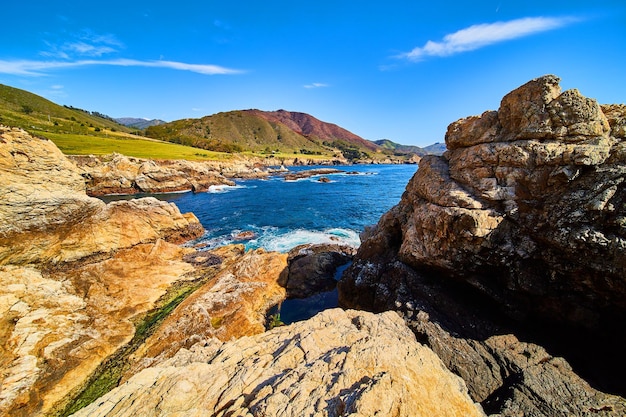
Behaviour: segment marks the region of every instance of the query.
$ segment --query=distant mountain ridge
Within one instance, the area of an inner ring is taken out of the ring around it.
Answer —
[[[424,148],[403,145],[387,140],[371,142],[333,123],[324,122],[309,114],[284,110],[268,111],[253,109],[223,112],[196,119],[184,119],[168,122],[158,119],[148,119],[132,117],[113,118],[97,111],[89,111],[66,105],[62,106],[27,91],[0,84],[0,123],[33,131],[61,135],[106,136],[112,132],[136,133],[135,129],[142,130],[142,135],[152,138],[219,152],[253,152],[266,154],[317,155],[330,158],[344,158],[350,161],[379,161],[392,160],[396,162],[409,161],[412,155],[421,156],[430,153],[441,153],[445,145],[437,144]]]
[[[373,142],[382,148],[396,153],[407,154],[415,154],[419,156],[429,155],[430,154],[437,155],[441,155],[446,149],[445,143],[436,143],[423,148],[418,146],[408,145],[402,145],[392,141],[388,139],[381,139]]]
[[[133,127],[139,129],[145,129],[149,127],[163,124],[168,123],[164,121],[159,119],[150,119],[152,120],[142,118],[126,117],[118,118],[114,120],[121,124],[129,127]]]

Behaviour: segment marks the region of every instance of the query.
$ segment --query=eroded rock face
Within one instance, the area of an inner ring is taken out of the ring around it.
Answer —
[[[194,215],[181,213],[175,206],[152,198],[106,204],[85,194],[84,181],[76,167],[66,159],[51,141],[32,137],[22,130],[0,127],[0,289],[0,368],[0,414],[16,416],[42,415],[51,411],[71,393],[78,389],[105,358],[129,341],[135,332],[135,320],[154,307],[173,283],[195,279],[193,266],[183,259],[192,249],[184,249],[172,243],[198,236],[204,231]]]
[[[276,252],[269,252],[259,249],[245,253],[243,245],[234,245],[210,251],[207,256],[219,257],[223,264],[220,272],[208,282],[183,301],[167,318],[159,328],[129,360],[129,368],[124,377],[125,379],[148,366],[155,366],[172,357],[181,349],[187,349],[199,340],[214,338],[224,341],[265,332],[265,315],[268,310],[285,299],[285,289],[278,283],[287,270],[287,255]],[[203,256],[200,252],[195,256]]]
[[[473,294],[494,307],[492,314],[502,314],[511,319],[507,332],[519,325],[540,327],[598,340],[598,345],[626,347],[626,339],[614,328],[626,319],[626,192],[626,154],[624,150],[624,106],[603,106],[573,90],[561,93],[557,77],[545,76],[527,83],[504,97],[499,110],[459,120],[450,125],[446,136],[447,151],[442,157],[428,156],[423,158],[400,203],[382,217],[377,226],[368,232],[353,264],[340,283],[340,304],[380,311],[388,308],[407,310],[407,302],[415,311],[425,309],[449,330],[466,337],[479,338],[458,313],[456,305]],[[457,300],[439,305],[435,302],[439,284],[457,287]],[[591,356],[604,356],[601,350]]]
[[[448,371],[432,351],[416,342],[414,336],[396,313],[390,312],[378,315],[335,309],[326,311],[307,321],[275,329],[269,332],[224,343],[213,339],[199,342],[187,349],[182,349],[172,358],[158,366],[144,370],[116,389],[79,412],[75,416],[102,416],[213,415],[217,416],[236,415],[300,416],[309,415],[332,416],[340,415],[373,416],[483,416],[481,408],[470,399],[462,380]]]

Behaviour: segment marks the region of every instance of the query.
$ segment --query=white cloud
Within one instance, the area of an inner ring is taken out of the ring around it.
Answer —
[[[104,45],[90,44],[82,41],[80,42],[69,43],[64,46],[65,50],[72,53],[83,56],[95,57],[99,57],[103,55],[112,53],[117,51],[112,46]]]
[[[90,30],[83,30],[80,34],[72,35],[73,40],[57,44],[49,41],[44,41],[49,50],[39,52],[41,56],[60,59],[69,59],[73,58],[77,59],[81,57],[100,57],[107,54],[117,53],[119,49],[124,49],[124,44],[111,34],[97,34]]]
[[[444,36],[443,40],[438,42],[428,40],[424,46],[415,48],[411,51],[397,56],[412,61],[419,61],[423,58],[429,56],[444,57],[481,48],[485,46],[559,28],[576,21],[577,20],[569,17],[562,18],[530,17],[508,21],[474,25]]]
[[[311,83],[313,84],[308,84],[303,86],[303,87],[308,89],[319,88],[329,87],[329,85],[324,83]]]
[[[45,75],[49,71],[66,68],[75,68],[89,66],[113,66],[136,67],[165,68],[184,71],[188,71],[206,75],[229,74],[238,74],[244,71],[214,65],[204,64],[193,64],[171,61],[146,61],[127,59],[115,59],[113,60],[88,60],[66,61],[51,61],[17,60],[12,61],[4,60],[0,60],[0,73],[27,76],[40,76]]]

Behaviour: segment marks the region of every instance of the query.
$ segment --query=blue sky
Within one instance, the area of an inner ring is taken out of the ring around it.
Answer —
[[[4,5],[0,36],[0,83],[37,93],[53,101],[118,117],[160,118],[167,121],[197,117],[236,109],[286,110],[306,112],[322,120],[335,123],[369,140],[387,138],[400,143],[423,146],[443,140],[448,123],[498,107],[502,95],[531,79],[549,73],[561,76],[563,89],[575,88],[605,104],[626,102],[626,4],[623,0],[601,1],[449,1],[435,2],[383,1],[330,1],[300,2],[276,0],[264,1],[184,1],[170,2],[110,0],[106,2],[50,1],[10,2]]]

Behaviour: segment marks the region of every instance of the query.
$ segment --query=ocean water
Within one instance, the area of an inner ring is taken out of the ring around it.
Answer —
[[[359,234],[365,227],[376,223],[382,214],[399,202],[406,185],[417,169],[417,165],[359,165],[355,166],[335,167],[347,173],[323,175],[331,181],[327,183],[318,182],[320,176],[294,181],[286,181],[278,176],[263,180],[237,180],[235,186],[215,186],[205,193],[161,194],[154,197],[175,203],[182,212],[193,212],[204,226],[206,233],[202,238],[190,244],[213,248],[233,243],[244,243],[248,249],[261,247],[273,251],[286,252],[298,245],[306,243],[343,243],[358,247],[360,243]],[[309,170],[317,167],[293,167],[293,171]],[[250,238],[242,239],[239,235],[245,232]]]
[[[175,203],[182,212],[194,212],[206,230],[205,236],[187,244],[205,249],[209,249],[233,243],[244,243],[247,249],[262,248],[271,251],[287,252],[298,245],[309,243],[341,243],[358,247],[360,243],[359,234],[367,226],[376,224],[381,216],[399,202],[408,182],[417,170],[417,165],[360,165],[335,167],[346,173],[325,175],[331,182],[319,182],[319,176],[293,181],[285,181],[280,175],[263,180],[237,180],[235,186],[215,186],[205,193],[177,193],[151,195],[159,199]],[[282,321],[286,324],[309,318],[323,310],[338,306],[337,289],[305,299],[288,299],[268,312],[268,316],[279,313]],[[111,196],[103,200],[128,199],[140,196]],[[292,167],[291,171],[302,171],[321,167]],[[337,269],[335,278],[339,279],[348,264]]]

